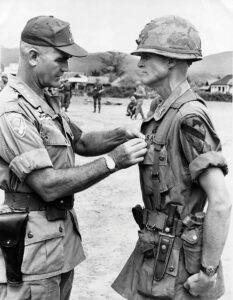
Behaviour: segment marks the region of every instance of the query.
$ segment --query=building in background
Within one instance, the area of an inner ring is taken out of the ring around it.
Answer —
[[[226,94],[228,93],[233,94],[233,75],[227,75],[221,79],[214,82],[210,85],[210,92],[213,93],[219,93]]]

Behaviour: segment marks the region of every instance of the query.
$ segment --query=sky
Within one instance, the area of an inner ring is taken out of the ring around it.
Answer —
[[[104,51],[118,51],[128,53],[136,49],[136,40],[140,32],[147,23],[154,18],[173,14],[187,19],[192,22],[199,31],[202,41],[202,48],[204,56],[226,51],[233,51],[233,0],[61,0],[0,0],[0,45],[10,48],[19,46],[20,36],[22,30],[29,19],[38,15],[51,15],[69,22],[71,25],[71,29],[75,41],[90,53]]]

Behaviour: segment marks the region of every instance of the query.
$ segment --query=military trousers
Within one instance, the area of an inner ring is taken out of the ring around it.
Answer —
[[[5,283],[0,283],[0,300],[69,300],[71,292],[74,275],[74,270],[61,274],[50,278],[25,282],[21,285],[16,287],[11,286]]]
[[[101,108],[101,96],[99,95],[97,96],[93,96],[94,112],[96,112],[96,107],[98,104],[98,111],[100,114]]]

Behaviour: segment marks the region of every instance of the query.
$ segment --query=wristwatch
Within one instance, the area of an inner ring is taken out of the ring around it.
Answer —
[[[211,277],[215,275],[217,271],[219,266],[215,267],[214,266],[210,266],[204,267],[202,264],[200,267],[200,270],[206,274],[207,276]]]
[[[110,172],[113,172],[115,170],[116,166],[115,162],[110,156],[106,155],[107,156],[104,156],[107,168],[108,168]]]

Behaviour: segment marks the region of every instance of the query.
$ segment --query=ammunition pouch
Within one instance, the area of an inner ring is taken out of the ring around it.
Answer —
[[[23,258],[24,250],[24,240],[26,229],[27,222],[28,218],[28,214],[25,212],[14,212],[10,213],[6,213],[0,214],[0,245],[3,255],[5,261],[7,281],[9,284],[14,286],[22,283],[22,278],[21,267]]]

